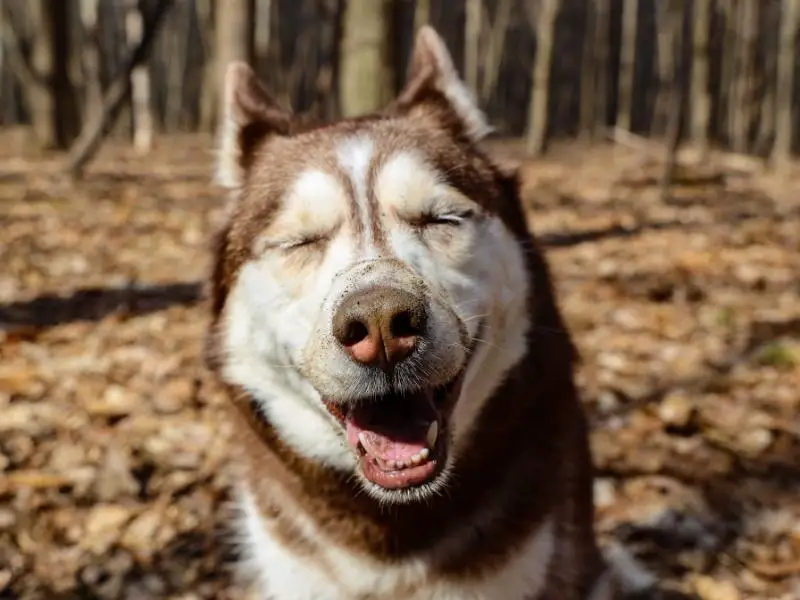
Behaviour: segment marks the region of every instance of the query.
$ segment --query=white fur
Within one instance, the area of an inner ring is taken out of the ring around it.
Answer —
[[[261,517],[251,496],[245,492],[241,495],[240,505],[242,512],[241,527],[247,542],[246,575],[257,580],[264,597],[276,600],[347,600],[355,598],[390,598],[394,600],[525,600],[536,597],[543,588],[549,564],[555,549],[554,522],[547,518],[506,566],[484,577],[453,580],[438,576],[431,570],[432,557],[450,552],[474,534],[474,523],[467,523],[424,555],[396,563],[385,563],[347,551],[322,535],[305,515],[295,513],[291,522],[305,537],[319,542],[313,561],[297,555],[270,535],[268,522]]]
[[[394,285],[426,297],[430,308],[428,346],[419,359],[429,374],[428,385],[441,385],[453,378],[467,361],[466,346],[477,348],[466,375],[466,384],[452,418],[453,457],[466,439],[481,409],[508,371],[523,355],[528,324],[526,307],[527,283],[521,248],[497,218],[464,223],[448,238],[448,248],[434,250],[403,219],[421,212],[468,205],[470,201],[448,186],[422,158],[406,152],[388,160],[376,179],[375,195],[386,215],[383,219],[393,257],[372,258],[373,247],[354,238],[354,224],[342,223],[318,263],[297,268],[290,253],[271,247],[242,269],[226,303],[223,378],[248,389],[288,443],[301,454],[340,468],[352,469],[355,463],[344,444],[340,426],[334,422],[321,403],[320,392],[337,399],[385,392],[380,381],[370,377],[366,369],[350,360],[332,337],[330,324],[339,302],[349,292],[377,284]],[[334,178],[314,170],[299,174],[270,230],[265,235],[273,242],[292,239],[324,228],[325,219],[346,220],[345,194]],[[344,142],[340,155],[349,158],[350,175],[363,178],[352,186],[365,196],[366,174],[373,141],[361,138]],[[315,213],[309,196],[327,205]],[[467,333],[466,340],[457,335],[462,326]],[[409,379],[406,384],[414,387],[418,382]]]
[[[239,163],[238,133],[239,127],[228,109],[223,116],[224,121],[219,129],[218,150],[214,178],[215,182],[226,189],[235,190],[241,185],[241,175]]]
[[[375,233],[372,229],[372,222],[370,218],[367,195],[366,182],[367,174],[374,150],[374,141],[365,137],[355,137],[347,140],[337,148],[337,158],[340,165],[348,176],[353,185],[356,195],[356,199],[362,227],[366,234],[362,239],[361,256],[362,260],[378,257],[373,242]]]
[[[302,456],[358,476],[365,491],[383,502],[424,501],[427,495],[443,492],[459,455],[485,404],[510,369],[523,356],[528,328],[527,304],[528,291],[523,249],[497,217],[482,214],[478,205],[448,184],[421,152],[406,151],[389,157],[376,175],[374,190],[367,190],[367,175],[381,139],[361,135],[340,141],[334,156],[354,189],[358,223],[350,222],[354,215],[346,191],[322,161],[300,173],[282,198],[277,216],[255,242],[254,257],[238,273],[222,313],[222,378],[246,389],[286,443]],[[468,364],[463,390],[451,419],[449,460],[437,481],[414,491],[387,491],[359,476],[356,458],[346,444],[341,425],[332,418],[321,402],[322,396],[343,399],[388,392],[387,382],[351,360],[333,338],[331,323],[337,307],[348,294],[373,285],[394,285],[424,300],[429,309],[428,330],[420,348],[397,371],[393,386],[403,389],[446,384]],[[553,520],[547,518],[507,563],[483,578],[453,580],[435,576],[430,565],[475,542],[483,527],[497,517],[503,491],[499,490],[493,503],[420,555],[392,565],[350,552],[322,534],[307,514],[286,515],[303,536],[318,543],[313,563],[296,554],[269,531],[271,524],[261,516],[248,489],[241,493],[242,526],[249,554],[246,564],[259,581],[265,597],[281,600],[369,598],[465,600],[521,599],[535,597],[543,588],[556,543]],[[438,37],[424,33],[420,35],[438,65],[436,82],[475,140],[490,130]],[[227,93],[225,126],[221,130],[217,180],[233,190],[242,185],[237,144],[238,124]],[[428,212],[446,217],[449,224],[420,228],[413,223]],[[296,244],[319,236],[326,238],[324,251]],[[388,243],[377,245],[373,224],[377,218]],[[377,199],[378,216],[370,213],[369,192]],[[466,215],[465,208],[478,213],[475,218]],[[282,491],[271,488],[278,499]]]

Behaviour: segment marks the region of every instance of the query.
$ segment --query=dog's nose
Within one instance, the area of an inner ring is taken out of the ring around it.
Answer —
[[[425,332],[427,324],[427,314],[425,302],[413,294],[400,289],[389,287],[376,287],[353,293],[341,303],[333,318],[333,334],[349,355],[359,363],[377,366],[385,370],[390,370],[414,351]]]

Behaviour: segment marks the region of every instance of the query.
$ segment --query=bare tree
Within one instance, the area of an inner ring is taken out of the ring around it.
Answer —
[[[606,124],[609,44],[610,0],[595,0],[586,7],[586,34],[584,38],[581,74],[580,125],[581,134],[592,138],[599,129],[604,128]]]
[[[667,123],[672,112],[670,105],[672,95],[676,56],[673,48],[674,44],[672,24],[673,15],[672,0],[664,0],[657,3],[657,42],[656,63],[658,78],[658,89],[651,128],[651,135],[662,135],[666,134]]]
[[[254,58],[255,14],[255,0],[216,0],[215,29],[215,52],[216,78],[215,87],[218,92],[223,89],[226,70],[230,63],[236,61],[244,61],[251,64]],[[217,127],[222,126],[222,103],[218,103]]]
[[[466,0],[465,36],[464,53],[464,64],[465,82],[468,88],[475,93],[478,90],[479,62],[482,10],[482,0]]]
[[[496,13],[488,32],[487,46],[484,54],[483,75],[480,91],[480,99],[483,103],[487,103],[496,86],[499,77],[507,33],[510,25],[513,0],[499,0],[497,4]]]
[[[154,123],[151,106],[151,83],[148,65],[141,63],[131,69],[131,109],[133,129],[133,144],[136,151],[140,153],[147,153],[152,146]],[[135,48],[141,43],[144,25],[139,0],[127,0],[125,7],[125,26],[126,42],[129,48]],[[172,59],[177,60],[178,56]]]
[[[71,3],[54,0],[34,0],[26,5],[31,22],[33,37],[29,59],[22,50],[22,43],[14,12],[20,12],[21,3],[4,0],[0,5],[3,22],[4,45],[7,51],[10,68],[14,70],[23,92],[31,119],[34,135],[39,146],[44,149],[58,149],[67,147],[76,134],[79,116],[69,70],[70,44],[69,28]]]
[[[777,67],[779,48],[779,35],[763,36],[764,31],[779,31],[781,26],[781,6],[770,6],[765,9],[763,22],[760,26],[759,54],[762,58],[761,64],[757,65],[755,70],[759,79],[758,86],[760,102],[757,118],[758,125],[752,150],[755,154],[763,156],[769,153],[775,139]]]
[[[620,54],[618,100],[616,126],[626,130],[631,130],[634,86],[635,80],[635,65],[636,53],[638,8],[639,0],[624,0],[623,4],[622,25],[622,34]]]
[[[717,99],[718,105],[718,117],[717,128],[724,136],[728,143],[732,138],[732,128],[731,124],[735,107],[733,103],[734,94],[732,94],[733,82],[736,72],[736,59],[737,37],[735,14],[735,0],[716,0],[718,12],[722,26],[720,81],[720,93]]]
[[[202,131],[212,131],[216,121],[218,93],[216,74],[216,64],[213,56],[214,50],[215,27],[212,0],[195,0],[195,6],[200,32],[200,40],[204,59],[202,79],[202,88],[199,111],[199,126]]]
[[[596,105],[594,131],[604,130],[607,124],[609,68],[609,46],[611,9],[610,0],[595,0],[597,10],[595,24],[594,52],[596,57],[595,82]]]
[[[188,34],[186,24],[190,17],[190,13],[193,8],[190,3],[182,2],[177,4],[167,20],[160,39],[160,52],[167,60],[158,61],[159,71],[163,76],[159,84],[164,87],[162,96],[164,100],[162,117],[165,131],[176,131],[180,126],[186,110],[184,94],[187,76],[187,64],[190,58],[190,50],[188,46]]]
[[[792,112],[794,84],[795,58],[797,37],[798,19],[800,15],[800,8],[797,0],[783,0],[781,8],[782,12],[779,39],[778,60],[775,97],[776,101],[776,116],[775,139],[772,151],[772,161],[780,167],[785,167],[791,157],[793,126],[793,117]]]
[[[662,200],[667,200],[670,194],[681,136],[681,126],[684,118],[685,92],[685,80],[681,50],[685,0],[663,0],[665,7],[663,26],[664,52],[669,53],[670,59],[663,62],[671,70],[662,72],[662,84],[668,82],[669,88],[669,109],[666,130],[665,162],[661,182],[661,192]]]
[[[98,32],[99,0],[81,0],[79,5],[82,31],[81,65],[83,74],[84,86],[83,111],[84,115],[95,114],[100,108],[102,100],[101,65]]]
[[[596,58],[594,53],[595,23],[597,19],[596,11],[597,7],[592,3],[587,3],[585,14],[586,22],[583,39],[581,63],[579,121],[579,131],[581,136],[591,138],[593,134],[596,107],[595,98]]]
[[[755,112],[756,100],[753,88],[754,75],[753,71],[757,48],[758,22],[758,3],[751,0],[738,0],[736,8],[736,29],[738,33],[738,41],[736,51],[736,74],[733,81],[731,122],[732,148],[738,152],[745,152],[749,150],[751,129]]]
[[[392,93],[391,38],[390,0],[348,0],[345,10],[343,26],[343,37],[340,48],[340,79],[339,84],[340,106],[343,116],[353,116],[370,112],[379,109],[390,99]]]
[[[417,0],[414,13],[414,31],[417,31],[422,26],[430,23],[430,0]]]
[[[138,46],[130,50],[123,64],[113,78],[104,95],[101,111],[88,116],[78,137],[70,150],[66,163],[66,169],[75,177],[80,176],[85,165],[92,158],[102,142],[104,133],[117,117],[130,89],[131,81],[131,71],[146,59],[155,39],[158,29],[174,0],[159,0],[151,11],[147,12],[143,28],[143,34]]]
[[[708,146],[709,124],[711,112],[711,98],[709,88],[709,44],[711,8],[712,0],[693,0],[692,27],[692,58],[690,96],[691,100],[690,131],[691,140],[705,150]]]
[[[550,76],[555,38],[555,27],[561,0],[528,0],[532,24],[535,28],[536,34],[536,54],[533,66],[532,79],[532,89],[529,104],[526,141],[526,149],[530,154],[538,155],[544,152],[547,140]]]

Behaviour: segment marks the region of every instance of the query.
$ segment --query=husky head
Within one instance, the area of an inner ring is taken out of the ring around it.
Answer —
[[[528,326],[528,281],[524,245],[526,241],[514,175],[505,174],[476,146],[489,127],[455,70],[440,36],[426,26],[416,39],[406,86],[391,105],[378,114],[310,127],[303,125],[275,101],[246,64],[229,66],[224,91],[225,120],[218,159],[217,180],[232,191],[227,221],[218,238],[213,287],[215,317],[211,336],[212,364],[224,381],[247,392],[258,412],[292,453],[353,478],[365,492],[382,502],[415,503],[443,491],[459,470],[459,461],[482,409],[511,367],[525,354]]]

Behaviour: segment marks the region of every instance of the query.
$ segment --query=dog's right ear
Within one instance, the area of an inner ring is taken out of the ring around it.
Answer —
[[[391,108],[401,113],[408,114],[431,112],[439,117],[443,125],[475,142],[479,141],[492,131],[484,114],[480,109],[473,95],[458,75],[449,52],[443,40],[433,28],[427,25],[420,28],[417,34],[410,59],[407,81]]]
[[[223,122],[221,126],[215,179],[221,185],[230,189],[237,189],[242,185],[246,171],[258,146],[272,136],[285,136],[289,134],[292,117],[291,112],[280,107],[277,102],[260,81],[250,66],[243,62],[232,62],[226,70],[222,100],[223,104]]]

